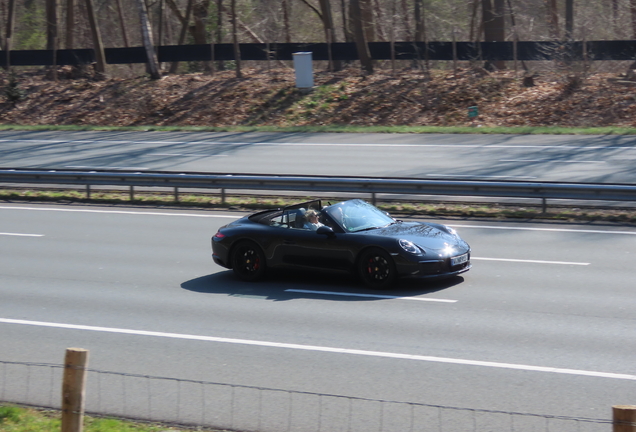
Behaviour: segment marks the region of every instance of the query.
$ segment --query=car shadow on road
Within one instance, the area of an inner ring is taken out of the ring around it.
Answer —
[[[409,297],[424,296],[446,290],[463,282],[463,277],[457,276],[442,280],[400,279],[391,290],[375,290],[365,287],[354,275],[305,272],[300,271],[270,272],[264,280],[257,282],[245,282],[236,278],[232,272],[228,270],[195,278],[182,283],[180,287],[189,291],[207,294],[225,294],[230,296],[260,298],[275,301],[282,301],[303,298],[329,299],[335,301],[372,301],[385,300],[392,297]]]

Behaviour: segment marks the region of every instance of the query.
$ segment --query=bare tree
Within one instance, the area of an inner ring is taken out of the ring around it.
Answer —
[[[145,2],[144,0],[136,0],[138,8],[141,26],[142,38],[146,53],[148,62],[147,65],[149,73],[152,79],[161,79],[161,74],[159,70],[157,58],[153,45],[152,31]]]
[[[359,59],[363,70],[367,73],[372,74],[374,69],[367,42],[367,36],[363,19],[363,15],[361,10],[362,4],[362,0],[350,0],[350,19]]]
[[[636,0],[630,0],[630,11],[632,28],[633,38],[636,39]]]
[[[91,32],[96,59],[96,66],[95,70],[99,73],[105,73],[106,69],[106,62],[103,43],[95,10],[93,3],[93,0],[86,0],[86,6],[89,24],[91,29]]]
[[[488,42],[497,41],[505,41],[505,5],[504,0],[482,0],[482,20],[484,31],[484,41]],[[497,69],[505,69],[505,61],[496,61],[491,64],[487,62],[488,67],[493,66]]]
[[[241,69],[241,56],[240,47],[238,41],[237,19],[236,4],[236,0],[231,0],[231,10],[232,30],[232,34],[234,54],[235,61],[236,67],[236,77],[239,79],[243,77]]]
[[[550,29],[552,39],[557,40],[559,39],[559,33],[558,13],[557,0],[546,0],[548,8],[548,25]]]
[[[74,39],[75,17],[75,0],[67,0],[66,5],[66,36],[65,45],[67,49],[74,49]]]
[[[116,0],[117,2],[117,7],[120,24],[121,29],[124,43],[125,48],[130,46],[126,28],[121,0]]]
[[[565,11],[566,9],[565,18],[565,36],[566,40],[571,41],[573,37],[574,17],[574,9],[573,0],[565,0]]]

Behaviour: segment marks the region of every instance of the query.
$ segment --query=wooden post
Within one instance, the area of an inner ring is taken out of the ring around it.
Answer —
[[[636,405],[618,405],[613,407],[613,432],[636,432]]]
[[[83,428],[83,421],[85,394],[86,368],[88,363],[88,350],[77,348],[68,348],[66,351],[64,373],[62,391],[62,423],[61,432],[82,432]]]

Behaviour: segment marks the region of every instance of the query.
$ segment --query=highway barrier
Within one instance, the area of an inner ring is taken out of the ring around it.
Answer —
[[[541,200],[544,211],[549,200],[618,201],[625,202],[636,201],[636,185],[544,182],[500,181],[476,181],[400,178],[352,177],[235,174],[220,173],[125,171],[21,169],[0,168],[0,184],[61,185],[84,186],[89,199],[92,186],[128,187],[133,200],[135,187],[156,188],[173,188],[177,202],[180,189],[202,189],[219,190],[223,198],[228,190],[242,190],[275,192],[332,193],[347,193],[368,194],[374,204],[378,194],[455,196],[460,197],[520,198]]]

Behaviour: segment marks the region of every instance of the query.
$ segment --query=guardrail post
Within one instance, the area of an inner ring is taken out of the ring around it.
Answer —
[[[91,191],[90,184],[87,184],[86,187],[86,195],[87,199],[90,199],[91,197]]]
[[[613,432],[636,432],[636,405],[618,405],[613,407]]]
[[[88,362],[88,350],[79,348],[69,348],[66,350],[62,391],[62,412],[61,421],[62,423],[61,432],[82,432],[83,428],[83,421],[85,394],[86,369]]]
[[[544,196],[542,199],[542,212],[544,215],[547,211],[547,200]]]
[[[130,187],[130,191],[129,193],[130,197],[130,201],[133,201],[134,199],[134,187],[132,184]]]
[[[179,189],[178,187],[174,187],[174,198],[175,202],[179,202]]]
[[[372,203],[375,207],[376,203],[376,194],[374,191],[372,194]]]
[[[221,190],[221,204],[224,205],[225,205],[226,201],[226,195],[225,190],[223,187]]]

